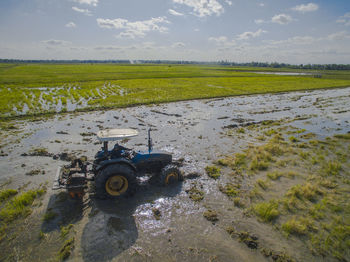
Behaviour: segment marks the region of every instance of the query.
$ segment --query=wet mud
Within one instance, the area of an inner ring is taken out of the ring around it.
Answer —
[[[231,98],[190,101],[96,112],[66,114],[39,121],[17,121],[18,133],[8,134],[1,148],[0,165],[0,184],[7,188],[16,188],[29,183],[29,187],[34,187],[44,182],[48,183],[48,190],[42,203],[31,215],[31,226],[24,229],[36,236],[41,232],[45,235],[44,240],[31,242],[30,235],[17,245],[23,250],[16,255],[21,261],[56,261],[62,242],[74,236],[74,245],[67,260],[75,261],[274,261],[286,252],[298,261],[304,256],[307,261],[326,261],[320,257],[309,254],[302,245],[285,238],[254,218],[246,216],[242,209],[233,206],[232,202],[218,187],[226,181],[224,176],[216,180],[206,176],[205,167],[225,155],[240,152],[255,140],[249,136],[240,136],[238,130],[253,125],[273,124],[278,121],[314,133],[316,137],[321,139],[331,135],[350,132],[350,88],[338,89],[268,95],[241,96]],[[157,186],[150,177],[140,178],[136,194],[126,199],[114,201],[96,199],[92,183],[81,201],[69,199],[63,192],[51,191],[50,186],[54,179],[58,166],[65,165],[73,158],[84,155],[91,160],[101,146],[93,135],[100,129],[111,128],[133,128],[139,130],[139,136],[122,142],[124,146],[138,150],[147,150],[147,130],[151,126],[154,148],[170,152],[181,168],[186,180],[176,186],[167,188]],[[55,213],[49,221],[43,221],[42,216],[49,212]],[[73,225],[65,237],[61,237],[62,228]],[[3,250],[9,253],[14,251],[13,246]],[[234,222],[235,232],[227,230]],[[15,255],[8,261],[15,261]],[[259,136],[256,132],[250,136]]]

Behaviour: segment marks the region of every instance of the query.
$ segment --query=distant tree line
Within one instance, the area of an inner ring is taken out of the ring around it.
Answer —
[[[220,65],[235,66],[260,67],[281,68],[301,69],[305,69],[324,70],[350,70],[350,64],[304,64],[296,65],[284,63],[279,63],[275,62],[271,63],[265,62],[259,62],[241,63],[229,62],[225,61],[221,61],[217,63]]]
[[[161,60],[31,60],[9,59],[0,59],[0,63],[41,63],[64,64],[101,64],[105,63],[126,64],[184,64],[213,65],[236,66],[254,67],[277,68],[304,69],[325,70],[350,70],[350,64],[304,64],[296,65],[284,63],[280,63],[274,62],[270,63],[266,62],[259,62],[239,63],[226,61],[210,62],[187,61]]]

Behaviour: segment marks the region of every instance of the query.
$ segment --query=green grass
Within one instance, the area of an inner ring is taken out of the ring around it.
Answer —
[[[54,219],[57,215],[58,214],[52,211],[48,211],[44,214],[43,219],[43,221],[48,222]]]
[[[42,188],[35,190],[30,190],[26,192],[20,194],[15,190],[6,190],[1,191],[2,200],[5,204],[1,206],[0,213],[0,242],[6,235],[6,231],[9,225],[14,221],[21,218],[24,218],[31,214],[31,206],[35,199],[40,196],[44,194],[46,190]],[[16,195],[14,197],[10,199],[12,195]]]
[[[301,235],[305,235],[307,232],[312,222],[310,222],[310,220],[306,218],[298,218],[294,217],[289,220],[286,223],[282,224],[282,229],[287,235],[292,234]]]
[[[205,170],[209,177],[213,178],[214,179],[218,179],[220,177],[221,173],[221,169],[215,166],[207,166],[205,169]]]
[[[25,217],[31,213],[31,211],[30,207],[36,197],[43,195],[46,191],[43,189],[39,189],[37,190],[30,190],[26,192],[16,196],[8,202],[5,205],[0,211],[0,221],[4,223],[9,223],[20,217]]]
[[[2,204],[2,203],[18,193],[18,191],[13,189],[4,189],[6,190],[1,190],[0,193],[0,204]]]
[[[219,190],[225,194],[230,197],[234,197],[234,196],[238,195],[239,191],[238,187],[236,187],[238,186],[231,183],[228,183],[224,186],[219,186]]]
[[[271,202],[263,202],[253,205],[253,211],[262,221],[266,222],[270,222],[277,218],[278,217],[280,213],[278,210],[278,203],[274,201],[269,201]]]
[[[144,104],[168,102],[182,100],[232,96],[246,94],[269,93],[310,89],[327,88],[349,86],[350,82],[349,72],[337,72],[329,71],[320,79],[309,76],[285,76],[256,74],[251,71],[262,71],[266,69],[256,68],[236,68],[220,66],[180,65],[126,65],[104,64],[23,64],[17,65],[13,64],[0,70],[0,116],[3,117],[16,115],[15,106],[20,112],[27,106],[29,110],[24,114],[38,114],[46,112],[56,113],[56,105],[59,99],[62,103],[61,111],[67,110],[67,100],[76,103],[90,99],[87,106],[79,105],[79,110],[87,110],[101,108],[113,108]],[[41,94],[45,102],[41,104],[39,99]],[[45,87],[46,90],[39,90],[38,87]]]
[[[272,180],[277,180],[284,175],[282,173],[278,171],[273,171],[275,172],[271,172],[267,173],[267,177]]]
[[[309,183],[307,183],[303,185],[296,185],[289,189],[287,193],[286,192],[286,196],[291,197],[295,197],[302,200],[305,199],[309,200],[310,201],[314,201],[316,200],[318,195],[322,195],[322,191],[321,190],[317,185]]]
[[[67,240],[66,240],[60,250],[59,249],[58,258],[61,262],[62,261],[66,260],[71,254],[74,247],[75,238],[71,238]]]
[[[61,226],[60,230],[60,234],[62,238],[64,238],[68,235],[70,231],[73,227],[73,224],[70,224],[66,226]]]

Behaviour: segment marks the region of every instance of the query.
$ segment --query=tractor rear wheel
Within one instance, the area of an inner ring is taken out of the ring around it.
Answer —
[[[130,196],[136,191],[137,183],[135,173],[133,169],[126,165],[116,164],[118,165],[114,165],[108,166],[101,171],[97,176],[95,180],[95,184],[96,192],[97,196],[101,198],[110,198],[114,199],[122,197]]]
[[[158,176],[158,181],[160,185],[165,186],[166,186],[177,183],[179,181],[183,181],[183,177],[179,169],[174,165],[168,165],[163,168]]]

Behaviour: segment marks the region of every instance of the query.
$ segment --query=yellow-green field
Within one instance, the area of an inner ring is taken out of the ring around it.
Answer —
[[[142,104],[159,103],[183,100],[230,96],[248,94],[268,93],[325,88],[332,88],[350,86],[350,71],[301,71],[312,74],[292,76],[259,74],[253,72],[258,71],[287,71],[298,72],[297,70],[283,69],[259,68],[215,66],[183,65],[126,65],[104,64],[0,64],[0,118],[19,115],[28,115],[79,110],[89,110],[101,108],[113,108],[124,107]],[[315,78],[313,74],[322,74],[322,78]]]

